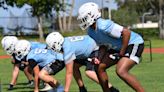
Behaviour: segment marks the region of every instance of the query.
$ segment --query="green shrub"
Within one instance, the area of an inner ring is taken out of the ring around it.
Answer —
[[[86,31],[81,30],[79,29],[80,30],[75,30],[62,33],[64,37],[70,36],[74,36],[83,35],[87,34]]]
[[[152,39],[158,39],[159,37],[158,38],[159,34],[159,29],[155,28],[157,29],[153,28],[155,29],[146,28],[148,29],[132,29],[132,31],[136,32],[143,36],[143,37],[147,39],[147,38]]]

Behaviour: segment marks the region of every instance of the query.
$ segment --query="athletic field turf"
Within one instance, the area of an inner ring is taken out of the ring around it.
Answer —
[[[144,52],[142,62],[138,65],[134,67],[131,71],[132,74],[136,75],[138,79],[144,87],[146,91],[144,92],[164,92],[164,54],[162,53],[153,53],[153,61],[151,62],[149,62],[149,54]],[[8,92],[7,88],[11,78],[12,69],[12,65],[10,61],[10,59],[0,59],[0,71],[1,89],[2,87],[1,92]],[[123,92],[135,92],[130,88],[121,80],[118,77],[115,73],[115,66],[114,66],[107,70],[108,72],[109,78],[112,84]],[[29,92],[33,90],[33,89],[26,86],[27,80],[23,73],[24,72],[20,72],[19,77],[17,81],[17,85],[16,85],[14,90],[10,92]],[[89,92],[102,92],[100,86],[86,77],[85,74],[84,69],[85,71],[85,67],[82,67],[81,70],[84,82]],[[64,85],[65,68],[64,70],[60,72],[57,75],[53,76],[57,79]],[[69,92],[78,92],[78,87],[75,81],[74,78],[71,87],[71,91]],[[0,51],[0,55],[5,55],[5,54],[1,48]],[[162,43],[164,41],[160,41],[158,44]],[[156,45],[153,47],[161,47],[157,45]]]

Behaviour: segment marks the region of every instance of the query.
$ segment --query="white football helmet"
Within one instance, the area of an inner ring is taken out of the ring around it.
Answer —
[[[7,36],[3,37],[3,39],[1,41],[2,46],[5,51],[8,53],[6,54],[12,55],[14,52],[15,46],[18,40],[17,37],[13,36]]]
[[[60,50],[61,52],[62,45],[64,41],[64,37],[58,32],[53,32],[49,34],[46,38],[46,42],[49,47],[55,51],[59,52]]]
[[[23,59],[30,51],[31,45],[29,41],[25,40],[19,40],[15,46],[15,50],[16,58],[19,60]]]
[[[80,22],[80,24],[79,25],[82,30],[85,30],[86,29],[91,25],[100,17],[101,17],[101,11],[100,13],[99,8],[97,4],[92,2],[89,2],[84,4],[79,8],[78,12],[78,16],[77,20],[81,21]]]

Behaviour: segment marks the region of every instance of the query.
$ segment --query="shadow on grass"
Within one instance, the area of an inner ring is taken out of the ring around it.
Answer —
[[[15,86],[14,87],[12,90],[8,90],[8,86],[4,86],[3,89],[5,92],[33,92],[34,87],[24,86],[17,86],[19,85]],[[3,85],[7,85],[9,84],[5,84]]]
[[[29,83],[18,83],[15,85],[27,85]],[[9,83],[3,83],[5,84],[1,84],[4,85],[9,85]]]
[[[18,83],[15,85],[28,85],[28,83]]]
[[[21,91],[16,91],[19,92],[35,92],[33,91],[27,91],[19,90]]]

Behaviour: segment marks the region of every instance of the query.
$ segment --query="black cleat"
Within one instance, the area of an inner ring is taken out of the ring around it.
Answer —
[[[8,90],[13,90],[14,85],[10,84]]]
[[[79,87],[79,91],[82,92],[87,92],[87,89],[83,86],[81,87]]]
[[[30,87],[34,87],[34,81],[32,80],[28,82],[27,86]]]
[[[120,92],[117,88],[113,87],[112,87],[108,89],[112,90],[110,91],[113,92]]]

